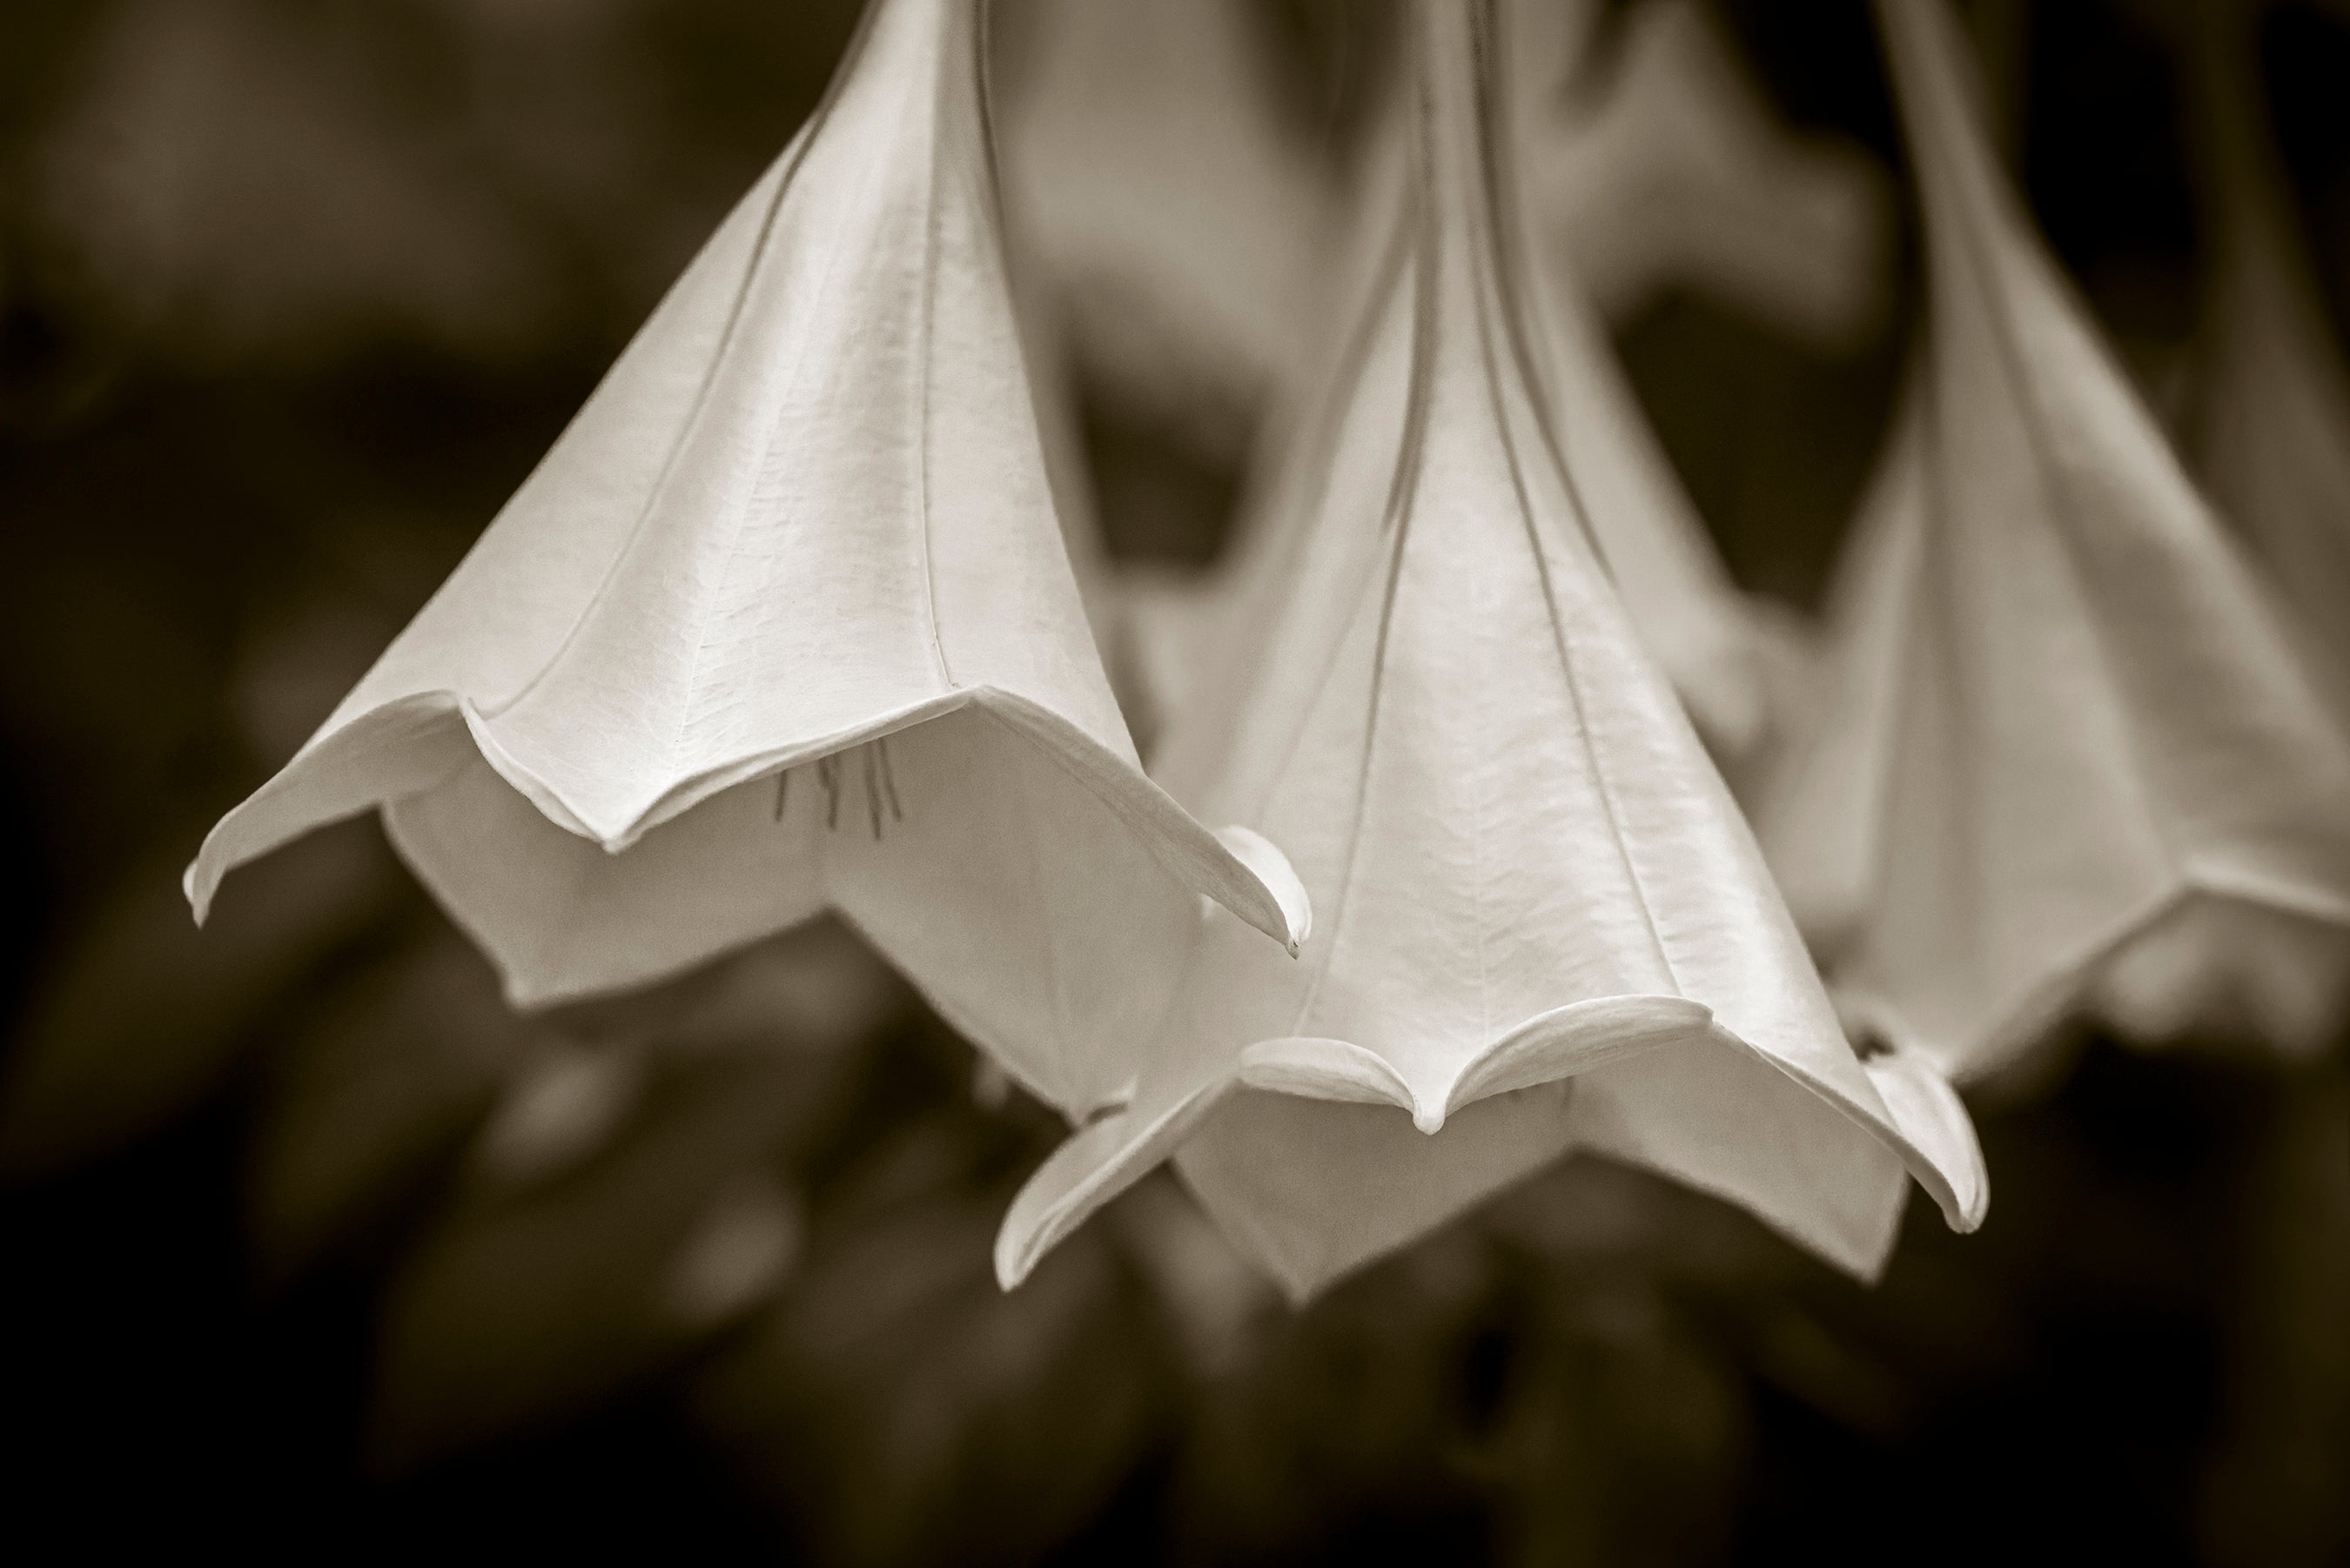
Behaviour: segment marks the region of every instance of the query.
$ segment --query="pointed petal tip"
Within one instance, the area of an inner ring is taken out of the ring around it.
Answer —
[[[1048,1158],[1047,1167],[1034,1174],[1007,1209],[999,1228],[993,1252],[994,1272],[1001,1291],[1008,1293],[1020,1287],[1068,1227],[1067,1193],[1055,1190],[1045,1175],[1053,1161]]]
[[[1432,1136],[1440,1131],[1446,1120],[1445,1108],[1440,1105],[1430,1106],[1423,1104],[1413,1106],[1412,1116],[1414,1126],[1422,1134]]]
[[[1053,1168],[1066,1154],[1077,1156],[1074,1163],[1082,1166],[1091,1126],[1074,1134],[1015,1196],[1001,1224],[993,1251],[994,1270],[1000,1290],[1009,1293],[1023,1284],[1046,1255],[1124,1186],[1106,1184],[1098,1168],[1068,1188],[1055,1181]]]
[[[1955,1233],[1970,1234],[1980,1229],[1987,1216],[1989,1191],[1987,1183],[1979,1187],[1968,1196],[1958,1212],[1944,1210],[1946,1221]]]
[[[1270,909],[1260,912],[1266,918],[1244,915],[1252,924],[1281,942],[1293,959],[1297,956],[1312,931],[1312,899],[1283,850],[1261,835],[1244,826],[1230,825],[1213,829],[1215,839],[1253,877],[1270,901]]]
[[[1267,1271],[1292,1313],[1302,1313],[1312,1304],[1327,1282],[1295,1272],[1286,1268],[1268,1268]]]
[[[1958,1234],[1970,1234],[1979,1230],[1986,1219],[1990,1201],[1990,1186],[1987,1170],[1978,1148],[1971,1163],[1954,1173],[1945,1173],[1946,1192],[1933,1193],[1949,1228]]]
[[[1881,1283],[1895,1251],[1894,1239],[1889,1237],[1886,1244],[1868,1256],[1833,1260],[1849,1274],[1857,1284],[1872,1290]]]
[[[1019,1287],[1032,1272],[1035,1259],[1034,1248],[1024,1235],[1015,1234],[1009,1216],[1000,1231],[993,1249],[993,1269],[1000,1291],[1008,1293]]]
[[[1978,1153],[1971,1167],[1961,1165],[1955,1170],[1921,1163],[1914,1158],[1908,1159],[1912,1178],[1932,1198],[1948,1228],[1956,1234],[1970,1234],[1980,1228],[1987,1214],[1990,1195],[1987,1177]]]
[[[202,855],[186,866],[181,880],[182,890],[191,909],[193,923],[200,929],[205,925],[216,884],[216,878],[204,874]]]
[[[1051,1250],[1168,1150],[1149,1148],[1153,1133],[1165,1137],[1170,1144],[1180,1138],[1194,1096],[1155,1127],[1137,1137],[1128,1110],[1120,1107],[1078,1127],[1028,1178],[1004,1213],[993,1252],[998,1285],[1007,1293],[1020,1285]],[[1146,1157],[1128,1169],[1139,1153]]]
[[[1987,1169],[1973,1123],[1944,1064],[1898,1023],[1888,1008],[1872,1008],[1859,999],[1840,996],[1837,1002],[1849,1037],[1874,1043],[1863,1058],[1863,1067],[1891,1120],[1892,1141],[1914,1178],[1935,1200],[1950,1230],[1962,1234],[1978,1230],[1987,1213],[1990,1193]]]

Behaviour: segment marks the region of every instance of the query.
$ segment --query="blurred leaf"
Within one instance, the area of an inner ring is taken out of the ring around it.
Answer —
[[[2298,1079],[2245,1192],[2246,1288],[2234,1327],[2225,1433],[2206,1478],[2202,1532],[2210,1562],[2230,1565],[2281,1565],[2350,1561],[2350,1073],[2338,1064],[2327,1073]]]
[[[515,1064],[513,1076],[475,1144],[475,1166],[480,1176],[496,1191],[508,1191],[537,1185],[567,1172],[605,1147],[639,1109],[648,1064],[635,1041],[590,1047],[556,1038],[546,1040]]]
[[[457,1145],[468,1125],[486,1108],[526,1030],[500,998],[494,975],[461,936],[444,927],[356,985],[281,1055],[253,1137],[248,1210],[261,1251],[275,1271],[300,1269],[340,1232],[363,1224]]]
[[[88,80],[43,150],[34,182],[36,211],[101,299],[159,343],[203,358],[314,358],[389,328],[405,329],[474,357],[530,344],[543,332],[558,291],[546,257],[513,205],[502,202],[451,134],[447,84],[415,69],[445,45],[419,6],[319,5],[291,10],[240,0],[138,0],[114,8],[88,59]]]
[[[754,1175],[734,1183],[711,1206],[674,1258],[664,1280],[665,1303],[671,1316],[691,1328],[715,1329],[762,1303],[795,1269],[804,1238],[805,1214],[797,1196],[777,1182]]]
[[[1149,1282],[1170,1321],[1193,1378],[1213,1378],[1234,1371],[1252,1339],[1283,1306],[1277,1287],[1237,1250],[1173,1178],[1162,1171],[1139,1183],[1107,1213],[1125,1252]]]
[[[1547,1291],[1519,1331],[1500,1412],[1479,1457],[1501,1503],[1503,1555],[1511,1562],[1531,1564],[1660,1564],[1717,1562],[1727,1541],[1748,1448],[1743,1390],[1720,1346],[1653,1290],[1634,1284],[1570,1282]]]
[[[682,1253],[702,1243],[713,1212],[737,1201],[742,1183],[773,1168],[836,1107],[837,1061],[754,1050],[657,1062],[639,1106],[617,1141],[581,1168],[520,1193],[488,1191],[464,1196],[424,1239],[394,1283],[382,1331],[376,1419],[379,1453],[394,1465],[412,1464],[498,1432],[566,1417],[677,1358],[713,1327],[697,1296],[681,1313],[673,1283]]]
[[[390,858],[372,823],[349,823],[318,835],[293,852],[245,872],[224,896],[207,928],[195,927],[179,885],[180,853],[151,858],[133,872],[63,956],[35,999],[17,1043],[0,1119],[0,1168],[22,1172],[47,1168],[120,1147],[186,1107],[205,1093],[265,1017],[283,1006],[298,981],[386,912],[393,885]]]
[[[837,917],[827,916],[768,939],[687,980],[691,989],[678,998],[675,1019],[661,1034],[665,1049],[682,1050],[758,1044],[802,1054],[831,1054],[848,1048],[912,1014],[913,992],[876,950]],[[602,1004],[608,1018],[636,1003],[622,997]],[[557,1013],[573,1027],[595,1031],[566,1009]]]
[[[1471,1227],[1454,1227],[1341,1284],[1308,1309],[1271,1318],[1232,1375],[1203,1388],[1190,1411],[1174,1481],[1178,1528],[1191,1551],[1201,1555],[1291,1556],[1334,1521],[1363,1515],[1441,1516],[1472,1488],[1458,1459],[1488,1413],[1471,1373],[1480,1334],[1494,1319],[1500,1282],[1492,1247]]]
[[[802,1279],[741,1351],[714,1365],[703,1385],[704,1413],[745,1452],[749,1463],[808,1517],[828,1559],[858,1563],[1028,1561],[1097,1512],[1147,1450],[1163,1407],[1168,1369],[1148,1296],[1107,1243],[1089,1234],[1061,1251],[1015,1293],[997,1289],[990,1255],[1001,1199],[964,1189],[954,1157],[915,1147],[877,1186],[890,1190],[918,1168],[945,1177],[825,1234]],[[935,1118],[914,1134],[918,1141],[953,1138],[948,1126]]]
[[[1572,1155],[1498,1199],[1482,1215],[1482,1225],[1492,1236],[1526,1251],[1548,1268],[1583,1273],[1638,1272],[1723,1291],[1767,1291],[1828,1276],[1821,1265],[1739,1208],[1674,1181],[1605,1158]]]
[[[593,1153],[634,1114],[654,1053],[674,1057],[741,1050],[780,1050],[801,1055],[831,1056],[871,1038],[911,1009],[911,992],[878,954],[837,919],[827,917],[774,937],[659,986],[554,1008],[544,1015],[549,1030],[540,1047],[522,1061],[478,1147],[485,1175],[518,1186],[542,1180]]]

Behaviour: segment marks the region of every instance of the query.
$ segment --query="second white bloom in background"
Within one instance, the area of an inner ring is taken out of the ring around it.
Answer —
[[[2266,7],[2245,0],[2209,0],[2188,8],[2188,78],[2203,209],[2212,241],[2186,453],[2219,514],[2249,545],[2310,641],[2338,709],[2350,717],[2350,387],[2297,230],[2291,192],[2260,91],[2257,27]],[[2308,1058],[2335,1043],[2350,1000],[2350,931],[2293,913],[2232,902],[2187,911],[2119,956],[2099,992],[2100,1008],[2126,1036],[2145,1040],[2246,1035],[2287,1058]]]
[[[2266,125],[2255,45],[2261,5],[2209,0],[2190,9],[2201,24],[2191,37],[2191,103],[2198,137],[2199,187],[2213,244],[2190,439],[2191,459],[2222,518],[2236,527],[2273,571],[2275,581],[2332,663],[2332,677],[2350,689],[2350,385],[2302,242],[2281,155]]]
[[[1984,135],[1956,26],[1940,0],[1881,0],[1879,16],[1924,199],[1931,322],[1927,353],[1851,548],[1833,711],[1761,814],[1775,866],[1854,1017],[1963,1077],[2006,1068],[2076,1008],[2147,1027],[2225,988],[2263,988],[2281,929],[2293,946],[2338,944],[2350,922],[2350,742],[2282,608],[2197,494],[2005,185]]]

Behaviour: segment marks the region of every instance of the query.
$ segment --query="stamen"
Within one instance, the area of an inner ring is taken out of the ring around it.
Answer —
[[[819,781],[827,794],[826,820],[827,830],[837,830],[839,799],[838,757],[835,754],[820,758],[816,764]]]
[[[773,814],[775,821],[781,822],[785,817],[788,797],[789,768],[779,772],[777,775],[777,786]]]
[[[1854,1036],[1851,1043],[1855,1055],[1859,1061],[1866,1062],[1894,1054],[1895,1046],[1883,1034],[1874,1030],[1866,1030]]]
[[[884,807],[889,821],[903,822],[905,816],[886,742],[877,741],[861,747],[866,802],[870,830],[877,843],[885,836]],[[816,774],[827,795],[825,817],[827,830],[837,831],[845,753],[837,753],[816,760]],[[774,812],[775,820],[782,821],[787,806],[789,769],[777,774],[777,789]]]
[[[903,821],[903,814],[894,780],[886,737],[875,742],[875,749],[879,752],[881,778],[892,821]]]

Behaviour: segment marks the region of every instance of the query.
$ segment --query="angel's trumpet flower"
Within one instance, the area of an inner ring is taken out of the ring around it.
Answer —
[[[1231,920],[1203,911],[1176,1001],[1147,1051],[1132,1104],[1079,1130],[1031,1180],[1006,1218],[996,1261],[1008,1282],[1110,1196],[1170,1155],[1222,1228],[1298,1297],[1574,1148],[1656,1168],[1742,1204],[1844,1267],[1866,1274],[1884,1260],[1911,1168],[1961,1228],[1981,1217],[1986,1191],[1970,1126],[1946,1085],[1898,1051],[1861,1057],[1847,1044],[1746,827],[1606,579],[1531,370],[1511,212],[1498,205],[1492,5],[1417,0],[1412,182],[1399,263],[1364,322],[1354,372],[1336,387],[1328,443],[1300,454],[1316,477],[1287,587],[1249,634],[1255,678],[1198,705],[1168,743],[1163,770],[1178,794],[1284,833],[1326,917],[1297,963],[1260,963]]]
[[[2188,454],[2218,513],[2253,550],[2311,642],[2339,708],[2350,696],[2350,387],[2297,232],[2288,185],[2259,99],[2255,29],[2260,8],[2230,0],[2205,0],[2192,8],[2190,97],[2211,253]],[[2310,1056],[2333,1042],[2350,1001],[2350,933],[2288,913],[2230,904],[2187,910],[2119,955],[2098,988],[2099,1010],[2126,1037],[2156,1041],[2189,1034],[2248,1036],[2287,1056]]]
[[[2350,745],[2278,607],[2201,502],[2035,235],[1997,167],[1973,100],[1956,26],[1940,0],[1880,0],[1878,14],[1924,200],[1931,317],[1928,351],[1853,550],[1836,711],[1761,815],[1774,862],[1853,1018],[1959,1076],[1994,1072],[2033,1044],[2057,1015],[2089,1003],[2116,955],[2141,938],[2162,943],[2202,905],[2241,906],[2326,927],[2350,926]]]
[[[1003,274],[972,0],[879,0],[817,115],[712,239],[555,448],[446,584],[287,767],[213,829],[185,881],[200,915],[225,870],[324,822],[380,805],[408,863],[496,961],[517,1003],[543,1002],[647,981],[837,906],[956,1023],[1047,1100],[1079,1112],[1116,1098],[1130,1071],[1103,1049],[1157,1006],[1134,985],[1146,954],[1190,921],[1196,890],[1293,946],[1308,915],[1280,854],[1247,832],[1213,836],[1143,777],[1102,670],[1062,542]]]

